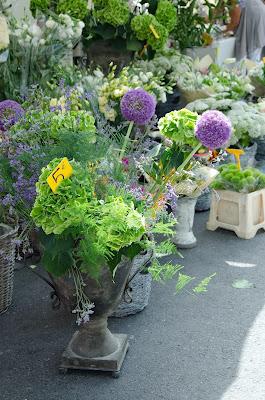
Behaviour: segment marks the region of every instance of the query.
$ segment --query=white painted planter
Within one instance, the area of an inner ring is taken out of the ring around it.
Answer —
[[[175,230],[175,234],[172,240],[179,248],[192,248],[196,246],[197,242],[196,238],[193,232],[193,227],[195,211],[195,206],[198,198],[182,197],[177,200],[175,215],[177,220],[177,224]]]
[[[210,46],[204,47],[195,47],[189,48],[185,51],[187,55],[194,59],[198,58],[202,58],[207,55],[210,55],[213,60],[213,62],[219,65],[222,65],[226,59],[235,57],[235,37],[230,37],[228,38],[224,38],[215,40]]]
[[[257,191],[248,194],[222,190],[218,191],[212,196],[212,200],[209,220],[207,224],[207,229],[213,231],[220,227],[221,228],[234,231],[238,237],[245,239],[250,239],[254,237],[259,229],[265,229],[265,189]]]

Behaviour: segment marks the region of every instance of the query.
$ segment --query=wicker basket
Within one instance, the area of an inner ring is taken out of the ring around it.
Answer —
[[[10,305],[12,301],[13,285],[13,275],[15,259],[15,246],[14,239],[17,234],[17,228],[15,229],[3,224],[0,224],[0,314],[6,311]]]

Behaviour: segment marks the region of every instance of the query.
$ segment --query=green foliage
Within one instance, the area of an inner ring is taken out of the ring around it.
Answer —
[[[53,234],[49,235],[42,234],[40,238],[43,250],[42,259],[42,263],[46,270],[50,273],[57,277],[65,274],[73,265],[73,258],[71,252],[74,242],[72,237],[65,235],[58,236]]]
[[[183,266],[179,265],[175,265],[169,262],[169,263],[160,264],[156,259],[148,269],[148,272],[151,274],[154,281],[162,282],[165,281],[172,279],[182,268],[183,270]]]
[[[187,285],[193,280],[196,278],[183,274],[179,273],[178,280],[176,286],[176,294],[177,294]]]
[[[59,163],[61,159],[54,159],[47,167],[43,169],[36,187],[37,192],[37,196],[31,215],[38,227],[41,227],[46,234],[62,234],[67,228],[80,225],[84,221],[88,206],[88,201],[92,199],[93,187],[88,172],[75,161],[71,161],[73,169],[73,175],[68,179],[64,179],[60,184],[56,193],[53,193],[47,182],[48,177]]]
[[[253,192],[265,188],[265,174],[254,168],[248,168],[243,170],[239,170],[235,164],[227,164],[220,167],[219,170],[220,173],[212,184],[212,187],[217,190],[231,190],[236,192],[247,193]]]
[[[162,221],[158,221],[152,229],[151,232],[152,233],[160,234],[169,235],[173,236],[175,233],[173,229],[176,224],[176,220],[175,219],[173,220],[168,222]]]
[[[58,2],[56,10],[58,14],[62,13],[64,14],[68,14],[72,17],[82,20],[85,18],[88,13],[87,2],[87,0],[58,0]]]
[[[178,252],[175,244],[171,242],[172,241],[168,239],[159,243],[155,246],[156,257],[162,257],[168,255],[175,254],[179,254]]]
[[[44,12],[48,10],[51,4],[51,0],[31,0],[30,3],[30,9],[34,17],[36,15],[36,11],[39,10]]]
[[[216,273],[215,273],[210,276],[205,278],[194,288],[193,287],[193,292],[198,294],[200,293],[207,292],[207,288],[210,282],[215,275],[216,277]]]
[[[106,23],[116,27],[122,26],[127,24],[129,20],[130,16],[130,11],[127,2],[123,0],[97,0],[93,3],[95,4],[95,9],[94,13],[97,20],[102,23]]]
[[[161,24],[170,32],[174,29],[175,25],[176,25],[177,19],[176,13],[177,11],[174,5],[170,1],[166,0],[160,0],[157,7],[156,14],[155,14],[158,21]]]
[[[195,127],[198,116],[198,114],[190,111],[186,109],[182,109],[178,111],[173,111],[167,114],[159,120],[158,126],[161,134],[175,142],[177,146],[187,145],[191,147],[195,147],[199,142],[195,136]]]
[[[76,132],[81,132],[79,133],[88,132],[91,136],[91,142],[96,141],[96,136],[91,134],[95,134],[96,130],[95,125],[95,120],[93,116],[89,113],[83,110],[77,111],[69,111],[62,113],[51,113],[50,127],[51,137],[56,139],[61,129],[65,129],[69,131]]]
[[[202,46],[203,42],[203,35],[207,30],[205,18],[201,17],[196,10],[197,2],[196,0],[192,0],[188,2],[185,0],[177,0],[176,4],[177,12],[177,22],[173,33],[175,38],[178,42],[180,50],[183,50],[189,47],[196,46]]]

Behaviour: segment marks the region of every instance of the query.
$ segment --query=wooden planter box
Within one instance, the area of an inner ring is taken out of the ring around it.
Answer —
[[[209,220],[207,224],[207,229],[213,231],[220,227],[225,229],[234,231],[238,237],[245,239],[250,239],[254,237],[259,229],[265,229],[265,189],[247,194],[230,191],[219,191],[213,193]]]

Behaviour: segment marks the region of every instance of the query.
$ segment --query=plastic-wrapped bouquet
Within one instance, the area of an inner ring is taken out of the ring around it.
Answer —
[[[42,15],[39,18],[32,21],[25,21],[21,23],[14,19],[9,19],[10,38],[9,55],[6,63],[0,65],[1,89],[5,96],[11,98],[16,98],[22,95],[26,95],[28,90],[31,85],[44,85],[53,77],[53,72],[59,64],[63,62],[64,58],[79,40],[81,36],[84,23],[73,19],[67,15],[61,14],[57,16],[47,18]]]

